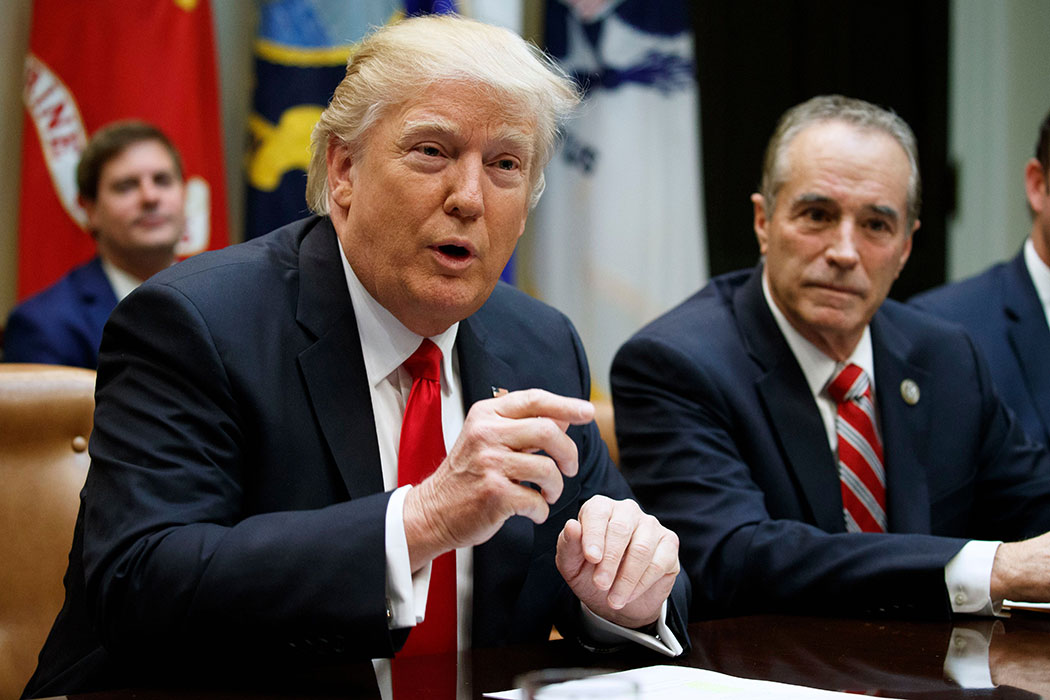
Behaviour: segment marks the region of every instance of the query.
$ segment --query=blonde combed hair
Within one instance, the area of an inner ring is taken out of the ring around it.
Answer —
[[[328,214],[327,147],[334,138],[348,145],[355,155],[362,151],[371,129],[393,110],[436,83],[452,81],[469,83],[505,99],[509,111],[535,125],[535,154],[530,193],[530,208],[536,205],[544,188],[543,169],[553,155],[560,126],[580,101],[580,93],[574,82],[546,55],[512,31],[454,15],[427,15],[411,18],[377,29],[362,41],[348,61],[346,74],[313,130],[307,184],[307,203],[316,214]]]

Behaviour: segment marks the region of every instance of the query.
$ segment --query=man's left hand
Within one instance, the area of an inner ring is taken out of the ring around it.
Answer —
[[[566,522],[558,540],[556,561],[558,569],[580,601],[602,618],[628,628],[640,628],[657,620],[663,603],[669,595],[679,570],[678,554],[679,542],[677,535],[661,525],[656,518],[643,512],[633,500],[614,501],[604,496],[594,496],[581,507],[578,520],[572,519]]]

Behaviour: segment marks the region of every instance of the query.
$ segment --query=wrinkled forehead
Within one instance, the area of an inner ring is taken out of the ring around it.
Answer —
[[[530,157],[536,153],[538,137],[536,123],[531,111],[522,100],[491,86],[472,82],[455,81],[436,83],[414,92],[398,104],[390,107],[379,119],[377,125],[392,130],[397,138],[409,138],[423,136],[443,137],[463,141],[480,138],[495,144],[502,144]]]
[[[783,151],[780,167],[782,185],[797,184],[799,179],[821,178],[838,179],[847,184],[865,184],[874,187],[895,198],[907,199],[912,165],[906,150],[892,135],[880,129],[860,126],[844,122],[832,121],[815,123],[798,132]]]
[[[523,157],[532,157],[534,150],[535,138],[534,131],[529,125],[510,123],[501,120],[478,123],[466,122],[448,117],[442,114],[422,109],[406,116],[397,126],[397,136],[403,140],[411,140],[433,138],[453,143],[464,143],[474,140],[482,141],[493,148],[512,151]]]

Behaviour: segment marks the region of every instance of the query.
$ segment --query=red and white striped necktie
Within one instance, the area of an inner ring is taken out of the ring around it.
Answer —
[[[864,371],[854,363],[843,368],[828,386],[828,393],[837,405],[836,430],[838,437],[838,461],[845,522],[847,532],[885,532],[887,528],[886,507],[886,485],[882,446],[875,428],[875,416],[869,379]]]

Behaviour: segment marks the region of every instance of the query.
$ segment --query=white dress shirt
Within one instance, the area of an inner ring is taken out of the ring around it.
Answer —
[[[837,407],[825,388],[846,364],[856,364],[867,373],[872,393],[873,405],[877,405],[877,391],[870,328],[866,327],[857,346],[845,362],[837,363],[822,352],[795,329],[772,299],[765,271],[762,280],[764,298],[777,324],[803,372],[823,421],[832,454],[837,455],[837,432],[835,426]],[[992,601],[990,594],[990,578],[996,550],[1001,542],[973,540],[967,543],[945,566],[945,581],[953,612],[982,615],[1000,614],[1002,601]],[[881,442],[881,430],[876,410],[876,431]]]
[[[1039,256],[1030,237],[1024,243],[1024,258],[1027,270],[1036,290],[1039,299],[1044,311],[1048,326],[1050,326],[1050,267]]]
[[[423,338],[410,331],[370,295],[357,278],[345,257],[341,256],[357,324],[372,403],[385,491],[396,490],[388,505],[386,522],[387,592],[391,629],[413,627],[424,619],[431,567],[429,563],[412,575],[402,515],[404,498],[410,486],[398,488],[397,463],[402,419],[412,383],[411,374],[401,366],[418,348]],[[465,417],[456,355],[453,351],[459,323],[431,339],[442,351],[441,384],[442,429],[446,450],[450,449],[461,431]],[[457,550],[457,644],[462,650],[470,647],[470,634],[472,549]]]
[[[100,258],[103,271],[110,285],[113,290],[118,303],[139,286],[143,281],[119,268],[103,258]]]

